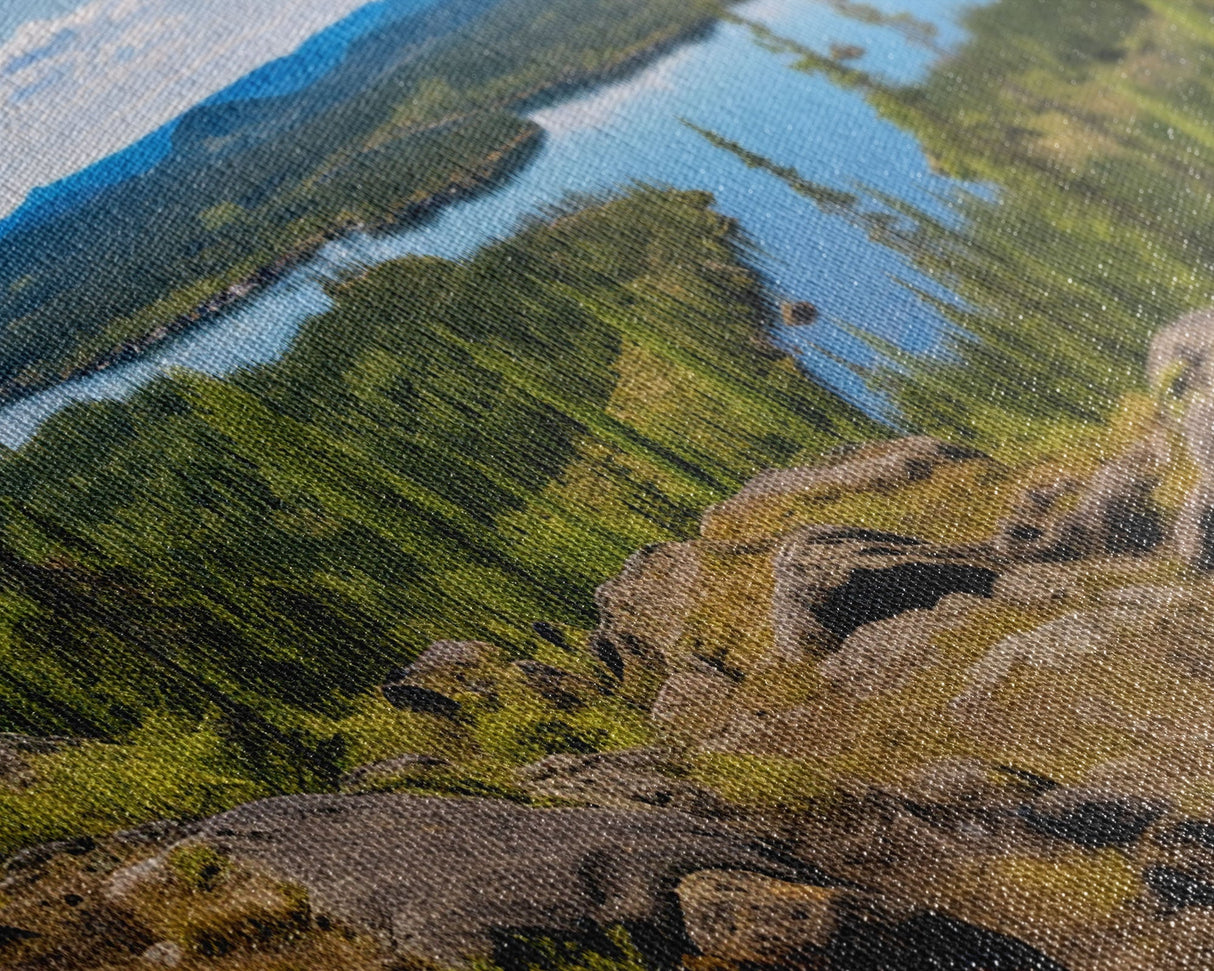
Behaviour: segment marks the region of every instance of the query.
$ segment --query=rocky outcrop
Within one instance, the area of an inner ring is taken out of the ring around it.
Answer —
[[[513,661],[493,645],[441,642],[385,684],[385,697],[407,710],[464,724],[512,702],[517,691],[554,711],[592,711],[609,701],[646,715],[653,745],[613,752],[553,754],[512,771],[524,798],[564,810],[537,810],[491,802],[269,803],[205,831],[222,852],[274,868],[344,920],[371,929],[400,954],[450,963],[490,955],[500,935],[524,928],[550,935],[619,923],[652,928],[682,948],[735,964],[876,968],[895,961],[1094,971],[1203,966],[1214,920],[1214,638],[1207,580],[1177,561],[1178,550],[1197,566],[1179,514],[1160,497],[1184,429],[1151,417],[1126,446],[1070,472],[1054,462],[1008,469],[977,453],[921,437],[847,450],[813,467],[762,474],[705,515],[699,538],[644,548],[598,591],[600,624],[581,647],[547,624],[536,635],[555,652]],[[377,773],[432,771],[410,757],[361,769],[352,788],[373,788]],[[373,895],[354,901],[323,874],[361,868]],[[411,827],[433,832],[424,862],[390,835]],[[476,877],[446,858],[473,845]],[[453,920],[402,902],[432,897]],[[355,838],[333,841],[323,821],[330,815]],[[360,844],[379,839],[375,862]]]
[[[1177,546],[1183,556],[1205,569],[1214,568],[1214,308],[1188,314],[1157,334],[1152,341],[1147,366],[1147,375],[1151,385],[1169,405],[1160,411],[1166,426],[1183,444],[1183,459],[1191,468],[1194,480],[1185,497],[1177,523]]]
[[[177,845],[132,876],[120,871],[110,880],[119,896],[132,894],[156,876],[164,860],[188,847],[203,847],[306,890],[312,912],[368,932],[399,958],[455,967],[490,957],[511,933],[524,932],[554,936],[582,934],[588,925],[632,927],[642,936],[682,940],[682,923],[672,892],[685,875],[703,869],[739,869],[795,881],[810,871],[735,829],[669,810],[536,809],[495,800],[460,800],[389,795],[284,797],[253,803],[210,819],[187,844]]]
[[[837,453],[810,467],[762,474],[705,515],[699,537],[641,549],[598,591],[599,625],[589,633],[537,622],[528,644],[439,641],[383,684],[403,744],[342,778],[343,795],[286,797],[245,805],[126,862],[108,881],[111,904],[140,914],[172,883],[165,870],[205,852],[235,863],[232,887],[253,887],[276,902],[278,924],[304,920],[295,887],[306,896],[309,926],[351,927],[397,961],[455,966],[507,959],[508,943],[530,935],[561,940],[626,928],[640,944],[708,958],[706,965],[844,968],[937,967],[1130,971],[1214,966],[1214,616],[1202,538],[1204,437],[1192,423],[1206,402],[1205,317],[1159,340],[1151,378],[1182,405],[1172,414],[1149,412],[1119,444],[1076,464],[1046,458],[1009,469],[980,454],[920,436]],[[500,793],[497,799],[412,796],[401,792]],[[151,922],[138,947],[160,947],[161,925]],[[1178,454],[1194,457],[1186,476],[1173,475]]]
[[[1214,868],[1203,835],[1214,806],[1202,793],[1214,784],[1214,715],[1210,690],[1214,640],[1207,582],[1177,563],[1179,519],[1158,496],[1177,451],[1162,422],[1150,418],[1137,438],[1102,461],[1069,475],[1052,464],[1005,470],[980,455],[919,438],[851,450],[816,467],[762,475],[705,516],[700,539],[645,550],[601,594],[600,643],[615,646],[622,691],[649,679],[646,698],[655,734],[672,745],[660,775],[689,779],[738,811],[774,813],[795,856],[838,881],[867,888],[868,936],[889,942],[888,929],[938,920],[1017,940],[1039,959],[1082,971],[1181,966],[1205,960],[1203,921],[1214,924]],[[746,874],[690,876],[680,896],[691,937],[706,951],[729,960],[781,963],[802,946],[826,955],[863,939],[837,902],[854,897],[828,886],[784,888]],[[782,899],[833,902],[806,909],[801,938],[781,915]],[[1184,930],[1168,930],[1161,914],[1181,914]]]
[[[826,456],[820,464],[805,467],[767,471],[755,476],[733,497],[710,508],[702,519],[702,533],[707,537],[729,535],[731,525],[751,521],[762,514],[765,504],[775,500],[782,505],[791,499],[802,502],[866,493],[891,493],[932,477],[943,469],[968,461],[992,465],[981,452],[924,436],[917,436],[860,447],[846,447]],[[779,529],[779,522],[759,522],[766,533]]]

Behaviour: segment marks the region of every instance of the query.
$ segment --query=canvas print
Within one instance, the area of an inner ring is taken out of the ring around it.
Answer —
[[[34,971],[1193,971],[1214,968],[1214,1],[1170,0],[0,0],[0,967]]]

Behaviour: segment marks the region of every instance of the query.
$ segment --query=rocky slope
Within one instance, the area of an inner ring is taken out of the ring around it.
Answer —
[[[491,643],[442,641],[388,679],[382,695],[395,709],[383,759],[348,772],[341,793],[266,799],[201,822],[34,850],[8,861],[0,920],[0,954],[15,967],[319,967],[620,966],[684,963],[692,967],[1165,969],[1214,965],[1214,590],[1209,574],[1214,491],[1209,441],[1214,315],[1192,315],[1158,337],[1150,361],[1151,394],[1134,398],[1097,448],[1072,443],[1010,466],[926,437],[836,452],[816,466],[764,473],[704,515],[699,537],[642,549],[598,593],[599,627],[588,636],[543,622],[535,630],[548,649],[525,659]],[[595,717],[635,721],[635,747],[594,753],[586,728]],[[529,732],[550,755],[507,765],[494,750],[505,731]]]

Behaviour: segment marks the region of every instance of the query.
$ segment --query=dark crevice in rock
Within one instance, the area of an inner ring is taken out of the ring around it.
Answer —
[[[911,562],[881,569],[860,569],[853,571],[847,582],[832,590],[826,598],[813,612],[822,626],[842,639],[864,624],[890,618],[909,610],[934,608],[946,595],[957,593],[991,597],[998,574],[988,568],[952,563]]]
[[[1214,907],[1214,885],[1193,875],[1177,867],[1162,865],[1147,867],[1143,875],[1143,882],[1159,899],[1165,906],[1176,908],[1191,906]]]
[[[1107,551],[1114,554],[1124,554],[1145,553],[1155,549],[1164,541],[1166,535],[1159,513],[1144,502],[1132,498],[1110,501],[1105,513]]]
[[[625,669],[623,658],[616,646],[607,637],[599,636],[594,639],[591,648],[594,654],[619,682],[624,679]]]
[[[1200,548],[1197,559],[1198,568],[1204,570],[1214,570],[1214,508],[1205,510],[1199,521],[1200,539]]]
[[[1013,524],[1006,529],[1006,536],[1017,543],[1023,543],[1032,542],[1041,539],[1045,534],[1044,529],[1036,526],[1025,524]]]
[[[833,971],[979,971],[1065,971],[1064,967],[1034,948],[1016,939],[936,913],[925,913],[893,925],[877,927],[862,914],[844,923],[828,951],[828,967]]]
[[[735,684],[740,684],[744,681],[746,676],[744,671],[736,667],[731,666],[726,663],[723,657],[698,652],[691,654],[693,658]]]
[[[1109,799],[1082,801],[1055,811],[1042,811],[1032,806],[1023,807],[1019,814],[1031,828],[1040,834],[1063,840],[1090,849],[1129,845],[1137,841],[1143,834],[1163,813],[1157,808]]]
[[[386,700],[395,707],[419,713],[432,714],[450,718],[458,718],[462,710],[458,702],[436,691],[415,685],[398,683],[384,685],[382,691]]]
[[[24,940],[30,940],[41,936],[35,932],[29,931],[22,928],[0,925],[0,949],[8,944]]]
[[[1209,849],[1214,849],[1214,823],[1201,820],[1186,820],[1173,827],[1160,837],[1160,841],[1166,845],[1183,844],[1197,845]]]
[[[545,621],[537,621],[532,624],[532,630],[536,635],[557,647],[563,649],[568,650],[569,646],[568,642],[563,632],[558,628],[552,624]]]

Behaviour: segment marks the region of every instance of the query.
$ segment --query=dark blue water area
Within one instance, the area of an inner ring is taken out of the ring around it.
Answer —
[[[440,0],[374,0],[308,39],[290,54],[267,63],[194,107],[202,107],[290,96],[308,88],[341,66],[353,44],[389,23],[431,7]],[[173,137],[181,118],[173,120],[124,149],[50,185],[33,189],[20,207],[0,222],[0,239],[17,230],[27,229],[68,213],[110,187],[147,173],[171,156],[174,146]]]
[[[464,260],[479,247],[512,234],[524,223],[579,196],[616,194],[637,182],[711,191],[719,210],[736,219],[751,244],[751,257],[777,299],[808,300],[820,309],[813,326],[777,327],[775,337],[816,379],[873,414],[896,422],[896,411],[869,379],[881,359],[862,335],[873,335],[917,354],[944,354],[951,325],[915,288],[949,302],[957,299],[891,249],[874,240],[854,216],[823,209],[762,167],[750,167],[734,153],[716,146],[691,126],[711,131],[811,181],[860,196],[864,208],[881,209],[871,190],[914,205],[945,222],[956,220],[965,194],[992,190],[936,174],[915,138],[880,115],[858,90],[794,68],[797,56],[763,44],[746,24],[724,22],[702,39],[683,45],[628,79],[533,111],[530,117],[547,131],[541,150],[498,190],[447,206],[426,222],[383,233],[356,233],[325,245],[317,255],[234,308],[135,362],[70,381],[0,410],[0,442],[15,447],[34,435],[41,423],[73,402],[125,399],[159,377],[186,368],[217,376],[274,361],[288,350],[302,325],[332,307],[325,285],[385,261],[416,254]],[[960,0],[871,0],[890,15],[904,10],[939,27],[934,45],[915,44],[901,31],[851,19],[818,0],[751,0],[734,11],[803,46],[826,54],[832,43],[860,45],[866,51],[855,64],[892,81],[910,83],[924,76],[946,48],[964,38],[956,19],[966,5]]]

